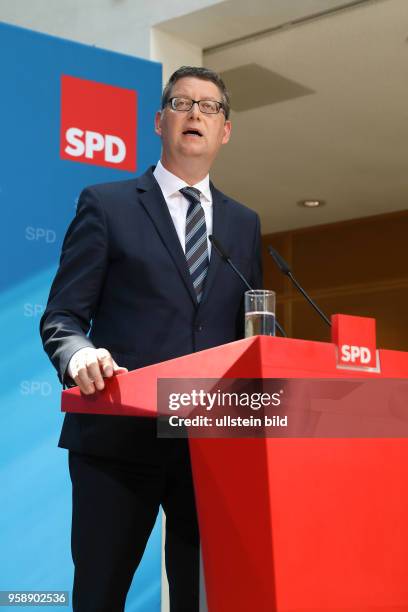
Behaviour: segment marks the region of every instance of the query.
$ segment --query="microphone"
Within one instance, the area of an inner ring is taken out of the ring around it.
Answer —
[[[213,235],[209,235],[209,239],[212,245],[215,249],[223,261],[225,261],[234,271],[239,277],[247,288],[250,292],[253,289],[245,278],[242,274],[236,267],[231,260],[231,259],[224,249],[220,243]],[[276,327],[280,333],[283,337],[287,337],[286,333],[275,317],[275,323]]]
[[[296,279],[293,274],[288,264],[283,258],[272,246],[268,246],[268,251],[274,260],[276,264],[283,274],[289,277],[292,282],[316,311],[325,322],[327,325],[331,326],[331,322],[328,318],[301,286]]]

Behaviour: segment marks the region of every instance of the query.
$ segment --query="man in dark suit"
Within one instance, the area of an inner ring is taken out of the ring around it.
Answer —
[[[210,183],[208,172],[219,150],[230,139],[229,98],[223,82],[217,74],[204,68],[183,67],[173,74],[163,93],[162,110],[157,113],[155,128],[163,144],[161,161],[139,178],[89,187],[82,192],[75,217],[64,239],[60,264],[40,326],[45,348],[63,384],[77,384],[85,395],[104,389],[104,378],[133,369],[243,338],[243,284],[211,248],[208,236],[213,232],[254,288],[261,286],[260,231],[258,215],[224,195]],[[118,612],[124,609],[126,595],[161,505],[166,513],[166,563],[172,612],[193,612],[198,609],[199,541],[187,441],[158,439],[154,420],[100,415],[66,414],[59,445],[68,449],[73,493],[72,551],[75,567],[73,609],[79,612]]]

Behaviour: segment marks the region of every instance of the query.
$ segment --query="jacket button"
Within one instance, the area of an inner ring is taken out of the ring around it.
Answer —
[[[199,332],[201,332],[203,330],[203,326],[201,324],[197,324],[195,327],[195,330]]]

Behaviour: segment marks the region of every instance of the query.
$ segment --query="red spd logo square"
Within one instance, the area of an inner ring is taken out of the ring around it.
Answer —
[[[84,79],[63,75],[61,86],[61,143],[60,152],[61,158],[84,163],[130,171],[136,171],[137,94],[135,90],[127,89]]]
[[[332,317],[332,338],[338,349],[338,367],[342,367],[350,369],[366,369],[371,370],[377,368],[376,333],[376,319],[363,317],[347,315],[339,315],[337,314]]]

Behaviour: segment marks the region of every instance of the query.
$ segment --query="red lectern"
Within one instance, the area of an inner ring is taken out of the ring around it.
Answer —
[[[408,438],[190,439],[203,554],[208,607],[210,612],[408,612]],[[324,343],[258,336],[134,371],[109,380],[105,390],[94,397],[81,396],[77,388],[63,392],[62,407],[63,411],[157,416],[157,379],[168,378],[408,378],[408,353],[375,349],[375,320],[336,314],[333,318],[333,343]],[[402,419],[408,420],[408,406],[404,405]]]

